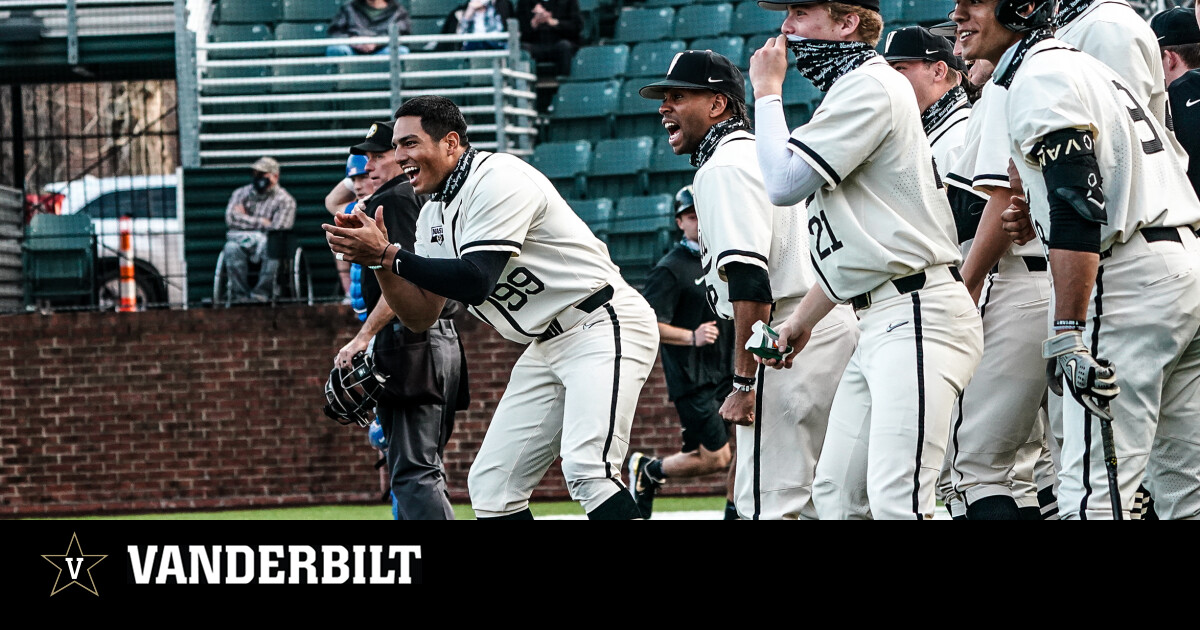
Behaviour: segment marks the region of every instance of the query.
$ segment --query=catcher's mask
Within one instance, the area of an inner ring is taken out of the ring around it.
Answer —
[[[349,368],[334,367],[331,371],[324,390],[326,402],[324,413],[330,418],[344,425],[354,422],[363,427],[368,427],[374,410],[388,377],[375,371],[373,359],[371,355],[360,352],[353,357]]]

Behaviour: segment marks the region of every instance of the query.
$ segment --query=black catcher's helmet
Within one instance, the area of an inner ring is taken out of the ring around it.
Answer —
[[[995,10],[995,15],[1002,26],[1014,32],[1023,33],[1045,26],[1051,25],[1058,8],[1059,0],[1000,0]]]
[[[692,185],[687,185],[680,189],[675,196],[675,216],[677,217],[686,210],[690,209],[694,209],[695,201],[694,203],[693,189]]]
[[[325,385],[324,392],[327,403],[324,408],[324,413],[330,418],[344,425],[354,422],[363,427],[368,427],[374,409],[380,396],[383,392],[387,376],[381,374],[375,370],[372,355],[360,352],[353,357],[349,368],[336,367],[332,369]]]

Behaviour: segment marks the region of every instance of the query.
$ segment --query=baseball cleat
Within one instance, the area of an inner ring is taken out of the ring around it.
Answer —
[[[655,493],[662,484],[662,482],[651,477],[645,467],[654,459],[640,452],[635,452],[630,457],[629,466],[630,490],[634,497],[643,518],[650,518],[652,510],[652,505]]]

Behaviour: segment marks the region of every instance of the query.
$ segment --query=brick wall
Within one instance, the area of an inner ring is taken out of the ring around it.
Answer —
[[[0,517],[235,508],[376,502],[378,478],[372,465],[377,457],[360,428],[339,426],[322,415],[322,387],[335,352],[356,330],[357,323],[343,306],[327,306],[145,312],[136,314],[67,313],[0,317]],[[446,455],[452,498],[466,502],[466,474],[521,348],[470,317],[461,326],[471,372],[473,404],[459,415]],[[673,408],[667,401],[661,370],[657,366],[642,393],[630,449],[663,454],[678,449],[678,427]],[[666,489],[669,494],[723,494],[723,475],[713,475],[688,484],[674,483]],[[538,498],[568,498],[557,463],[536,492]]]

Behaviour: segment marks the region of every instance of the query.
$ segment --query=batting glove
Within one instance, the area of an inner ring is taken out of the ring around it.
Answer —
[[[1116,382],[1115,366],[1109,361],[1093,357],[1083,342],[1082,331],[1066,331],[1044,341],[1042,355],[1048,360],[1047,369],[1048,384],[1056,394],[1062,395],[1062,381],[1064,377],[1072,396],[1090,412],[1105,420],[1113,420],[1109,407],[1109,402],[1121,392]]]

